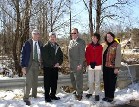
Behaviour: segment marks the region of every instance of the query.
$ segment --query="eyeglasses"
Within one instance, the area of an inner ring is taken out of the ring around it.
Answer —
[[[39,35],[39,33],[32,33],[35,35]]]
[[[73,34],[77,34],[75,33],[70,33]]]

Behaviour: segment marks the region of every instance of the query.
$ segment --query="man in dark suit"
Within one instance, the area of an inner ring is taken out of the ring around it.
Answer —
[[[44,68],[43,67],[44,73],[44,81],[45,97],[45,101],[47,102],[51,102],[53,100],[59,100],[60,98],[55,96],[57,88],[58,72],[59,68],[63,61],[63,52],[62,52],[60,47],[56,42],[56,34],[51,32],[49,35],[49,40],[44,46],[41,50],[42,59]],[[50,91],[51,89],[51,93]]]
[[[76,95],[77,100],[81,101],[80,100],[82,99],[83,89],[83,72],[82,67],[83,69],[83,63],[85,59],[85,41],[80,38],[79,37],[78,30],[77,28],[73,28],[71,32],[72,40],[70,40],[69,47],[69,55],[70,71],[71,69],[70,75],[71,81],[73,88],[77,91],[75,97]]]
[[[32,88],[32,97],[36,98],[37,96],[37,92],[38,80],[39,70],[39,66],[41,62],[40,51],[40,49],[43,45],[41,41],[40,40],[40,34],[38,30],[36,29],[35,28],[32,32],[32,38],[27,40],[24,44],[22,48],[21,55],[21,65],[23,74],[26,75],[26,84],[24,93],[24,97],[23,99],[25,103],[26,101],[26,105],[30,105],[31,104],[29,100],[29,96],[31,88]]]

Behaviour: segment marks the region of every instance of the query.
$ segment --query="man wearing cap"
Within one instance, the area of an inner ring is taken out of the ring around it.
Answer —
[[[60,98],[55,96],[57,88],[58,72],[59,68],[63,61],[63,52],[62,52],[60,47],[59,46],[56,42],[56,34],[52,32],[50,33],[49,34],[49,41],[45,44],[41,50],[42,59],[44,68],[43,67],[44,73],[44,81],[45,97],[45,102],[51,102],[53,100],[59,100]]]
[[[41,52],[40,54],[40,49],[43,45],[41,41],[40,40],[40,34],[38,30],[36,29],[35,28],[32,32],[32,38],[28,39],[24,44],[22,48],[21,55],[21,61],[20,59],[21,63],[21,64],[23,75],[26,75],[26,83],[25,88],[24,95],[23,99],[25,103],[26,101],[26,105],[30,105],[29,96],[31,88],[32,88],[32,97],[36,98],[37,96],[37,92],[38,80],[39,70],[39,66],[41,62],[41,56],[40,58]]]

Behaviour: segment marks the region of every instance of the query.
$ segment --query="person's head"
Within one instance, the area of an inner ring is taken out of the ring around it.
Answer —
[[[100,39],[100,34],[96,33],[94,33],[92,37],[92,40],[94,44],[95,44],[99,43]]]
[[[50,32],[49,35],[49,40],[51,43],[55,43],[56,41],[56,34],[54,32]]]
[[[105,37],[105,39],[106,43],[110,43],[114,41],[115,37],[115,36],[112,32],[108,32]]]
[[[32,32],[32,38],[34,41],[38,41],[40,38],[40,33],[38,29],[34,29]]]
[[[78,36],[78,29],[77,28],[73,28],[71,31],[71,35],[72,39],[76,39]]]

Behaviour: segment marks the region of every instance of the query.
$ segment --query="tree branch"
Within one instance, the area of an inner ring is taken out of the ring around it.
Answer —
[[[83,0],[84,3],[88,11],[89,12],[90,12],[89,7],[88,7],[86,2],[84,1],[86,0]]]

